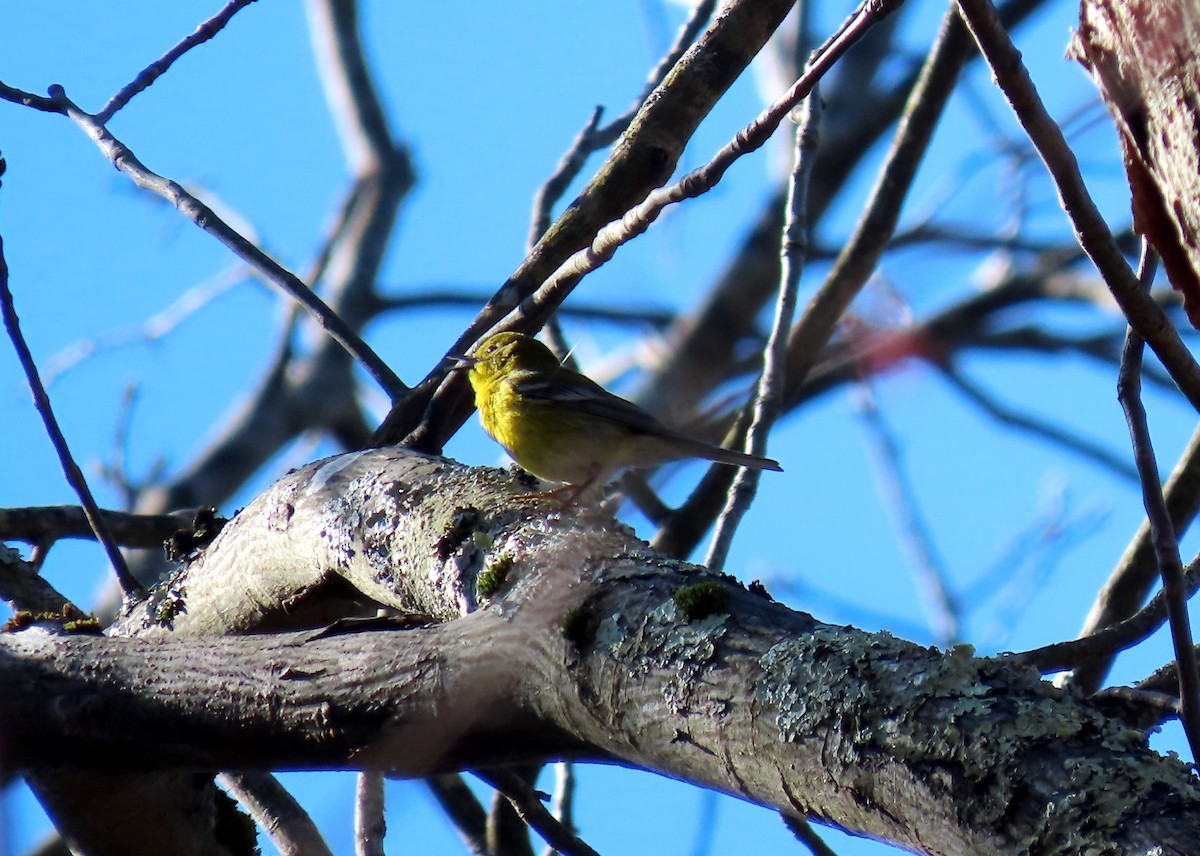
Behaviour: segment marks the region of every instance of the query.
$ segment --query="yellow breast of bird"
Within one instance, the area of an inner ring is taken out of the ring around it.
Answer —
[[[621,443],[615,437],[597,437],[595,420],[582,419],[577,413],[554,402],[521,396],[506,380],[500,380],[480,405],[482,421],[488,432],[522,468],[546,481],[579,484],[603,476],[622,465]]]

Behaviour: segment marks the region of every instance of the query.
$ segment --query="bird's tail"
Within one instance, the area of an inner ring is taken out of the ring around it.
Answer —
[[[756,469],[775,471],[782,471],[780,464],[772,459],[722,447],[689,437],[681,437],[691,448],[687,450],[687,454],[705,458],[720,463]]]

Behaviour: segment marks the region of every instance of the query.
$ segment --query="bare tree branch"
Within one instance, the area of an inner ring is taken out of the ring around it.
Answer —
[[[130,102],[135,96],[149,87],[170,68],[173,63],[193,48],[211,39],[225,27],[236,13],[256,0],[230,0],[222,10],[204,22],[191,34],[176,45],[159,59],[139,72],[133,81],[117,92],[101,110],[95,114],[96,121],[101,125],[107,124],[116,113]]]
[[[436,799],[459,833],[468,850],[475,856],[489,856],[486,837],[487,813],[461,776],[455,773],[428,777],[426,781]]]
[[[384,856],[384,837],[386,829],[384,810],[384,777],[379,771],[363,771],[358,774],[357,780],[355,804],[355,848],[356,856]]]
[[[1042,103],[1017,51],[999,20],[991,0],[957,0],[962,16],[992,70],[994,77],[1053,177],[1062,204],[1074,227],[1081,246],[1092,260],[1131,325],[1154,351],[1189,402],[1200,411],[1200,368],[1159,306],[1141,288],[1089,194],[1080,175],[1076,158]]]
[[[144,587],[130,572],[101,514],[85,478],[75,461],[52,409],[48,395],[39,375],[35,361],[21,332],[12,293],[9,286],[9,273],[3,250],[3,239],[0,237],[0,309],[6,331],[15,349],[40,416],[57,455],[66,480],[79,498],[89,526],[104,549],[120,586],[127,606],[144,594]]]
[[[809,206],[808,187],[818,148],[821,109],[819,87],[815,86],[804,102],[803,112],[797,123],[794,146],[794,166],[789,186],[784,230],[780,285],[771,333],[764,351],[762,372],[751,404],[752,418],[746,433],[745,448],[750,454],[765,455],[769,432],[783,410],[788,331],[791,327],[809,242],[807,211]],[[724,566],[737,526],[752,502],[757,490],[759,473],[742,467],[733,482],[724,508],[721,513],[705,563],[709,567],[718,570]]]
[[[1102,675],[1117,653],[1147,639],[1167,622],[1168,613],[1165,595],[1161,590],[1141,609],[1126,619],[1107,625],[1085,636],[1044,646],[1014,655],[1018,662],[1030,663],[1044,673],[1094,668]],[[1190,598],[1200,587],[1200,556],[1189,564],[1185,576],[1186,597]]]
[[[934,129],[957,82],[958,74],[966,60],[966,34],[951,10],[944,18],[938,36],[907,102],[903,119],[880,170],[867,207],[825,281],[810,300],[791,334],[789,341],[788,384],[793,391],[803,384],[848,306],[866,283],[894,232],[901,207],[929,144]]]
[[[1135,615],[1159,577],[1148,520],[1144,521],[1098,594],[1078,637],[1082,639]],[[1163,491],[1171,524],[1178,537],[1182,537],[1200,510],[1200,427],[1193,435],[1168,479]],[[1072,679],[1084,692],[1096,692],[1113,661],[1108,657],[1091,663],[1082,664],[1072,673]]]
[[[46,506],[29,508],[0,508],[0,539],[39,543],[67,538],[95,538],[94,533],[82,508],[71,506]],[[99,510],[99,516],[117,544],[125,547],[148,548],[161,548],[164,542],[188,523],[195,516],[195,509],[160,515],[144,515],[105,510]]]
[[[269,282],[304,307],[326,332],[357,360],[394,400],[407,388],[396,375],[344,320],[292,273],[284,268],[220,219],[211,209],[177,183],[155,173],[142,164],[129,148],[111,134],[105,126],[71,102],[62,87],[55,85],[50,88],[50,97],[61,107],[61,112],[84,130],[116,168],[129,176],[136,185],[165,199],[203,230],[211,234],[240,258],[262,273]]]
[[[239,515],[188,569],[186,606],[173,635],[148,626],[145,637],[61,636],[36,628],[0,636],[0,681],[29,691],[0,695],[0,716],[13,726],[2,763],[37,766],[39,776],[61,764],[266,768],[286,762],[320,768],[382,767],[403,776],[555,757],[620,760],[732,792],[792,814],[817,815],[849,828],[932,853],[1012,853],[1038,846],[1052,852],[1085,834],[1130,852],[1152,841],[1185,852],[1200,825],[1200,800],[1186,765],[1151,753],[1144,739],[1075,696],[1055,689],[1011,658],[975,659],[965,647],[942,653],[890,637],[824,625],[715,576],[655,555],[619,528],[583,525],[593,511],[545,516],[511,512],[510,491],[521,489],[493,471],[473,471],[392,449],[323,461],[290,475]],[[426,591],[462,617],[422,627],[233,637],[192,636],[208,620],[243,623],[233,611],[239,587],[264,603],[280,603],[262,585],[314,574],[344,574],[408,611]],[[512,559],[502,590],[474,609],[461,598],[473,577],[504,553]],[[473,526],[495,533],[493,544],[480,556],[469,532],[457,549],[442,542],[449,518],[468,505],[480,510]],[[89,713],[65,734],[46,710],[71,710],[82,702]],[[926,765],[937,766],[946,788],[914,787]],[[1138,804],[1087,797],[1115,789],[1143,794]],[[427,562],[440,550],[452,579],[431,580]],[[709,592],[711,613],[678,593],[698,586]],[[755,705],[729,704],[753,686]],[[1073,807],[1087,803],[1090,821],[1081,827]],[[364,542],[387,535],[399,550]],[[205,606],[211,596],[223,603],[220,616]],[[362,519],[378,519],[379,529],[364,533]],[[402,585],[389,595],[381,574]],[[668,639],[680,652],[663,655]]]
[[[35,566],[22,560],[17,551],[4,545],[0,545],[0,598],[15,609],[38,613],[64,615],[67,607],[73,607],[69,600],[38,574]]]
[[[952,590],[949,582],[950,576],[936,548],[932,534],[920,510],[913,486],[901,462],[901,452],[895,437],[883,418],[870,385],[864,381],[859,390],[859,409],[878,462],[876,469],[879,492],[893,520],[900,542],[910,556],[909,566],[933,636],[939,646],[948,647],[959,641],[963,615],[962,601]]]
[[[523,820],[541,836],[552,848],[566,856],[600,856],[597,852],[566,827],[543,806],[539,795],[519,777],[507,771],[499,770],[476,774],[506,797]]]
[[[682,57],[653,96],[648,99],[624,138],[582,193],[573,202],[462,335],[446,351],[461,354],[555,272],[571,255],[590,244],[603,226],[623,216],[670,176],[693,130],[761,48],[793,4],[790,0],[736,0],[728,3],[697,44]],[[464,385],[453,385],[443,401],[430,403],[446,376],[445,365],[438,364],[414,390],[413,395],[391,412],[376,434],[375,443],[382,444],[402,439],[416,449],[436,449],[463,423],[470,412]]]
[[[264,773],[223,773],[217,780],[248,810],[283,856],[334,856],[309,815],[281,785],[275,777]]]
[[[1125,412],[1142,487],[1142,492],[1167,608],[1171,636],[1178,664],[1180,716],[1194,759],[1200,758],[1200,682],[1187,607],[1187,594],[1177,540],[1162,491],[1157,462],[1151,441],[1145,408],[1141,400],[1140,372],[1145,342],[1132,328],[1128,335],[1118,379],[1118,398]],[[1144,247],[1138,276],[1144,290],[1148,291],[1157,266],[1157,260],[1148,243]]]

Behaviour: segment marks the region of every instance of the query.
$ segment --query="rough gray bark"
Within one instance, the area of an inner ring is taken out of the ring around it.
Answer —
[[[0,696],[4,764],[36,770],[35,784],[115,767],[177,777],[180,770],[308,768],[379,769],[401,777],[564,757],[613,761],[673,776],[926,853],[1141,852],[1191,853],[1200,827],[1200,788],[1185,764],[1149,751],[1143,734],[1003,659],[977,659],[966,646],[942,653],[891,637],[824,625],[726,579],[655,554],[627,530],[595,510],[565,510],[511,499],[529,488],[504,475],[394,450],[375,450],[320,461],[285,477],[238,516],[172,586],[187,612],[140,614],[121,626],[132,637],[61,636],[36,628],[0,637],[0,683],[22,690]],[[303,613],[305,597],[320,601],[337,579],[395,612],[399,627],[217,636],[269,625],[280,612]]]

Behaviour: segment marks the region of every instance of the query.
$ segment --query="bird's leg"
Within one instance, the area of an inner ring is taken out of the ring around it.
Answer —
[[[559,499],[558,505],[560,509],[564,509],[576,503],[581,496],[594,484],[596,479],[592,478],[578,484],[563,484],[551,489],[518,495],[513,498],[518,502],[537,502],[544,499]]]

